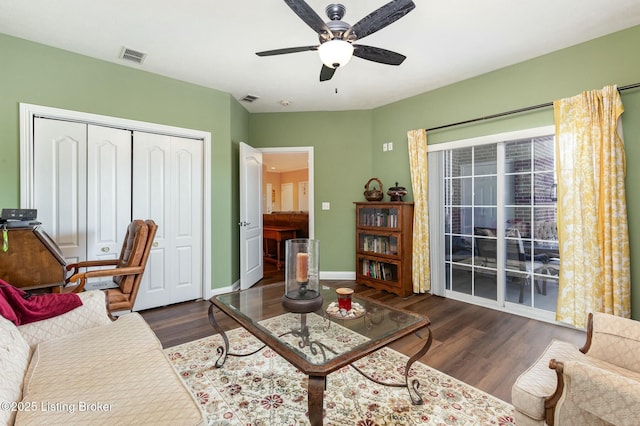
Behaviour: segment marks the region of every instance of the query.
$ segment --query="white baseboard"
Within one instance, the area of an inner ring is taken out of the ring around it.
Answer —
[[[237,282],[229,286],[221,287],[220,288],[208,289],[208,295],[207,295],[205,300],[207,300],[216,295],[227,293],[238,290],[239,288],[239,281],[237,281]]]
[[[320,271],[320,280],[355,280],[356,276],[355,272],[345,271]]]

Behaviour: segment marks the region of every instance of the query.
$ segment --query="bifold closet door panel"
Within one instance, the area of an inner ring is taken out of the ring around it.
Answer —
[[[134,131],[133,148],[133,200],[132,209],[134,217],[151,218],[158,224],[158,230],[135,305],[136,310],[196,299],[202,296],[202,165],[202,141]]]
[[[48,233],[60,247],[67,263],[86,260],[87,249],[86,234],[86,200],[87,188],[86,184],[87,166],[87,124],[43,118],[34,118],[33,159],[33,208],[38,210],[37,219]]]
[[[131,221],[131,164],[132,152],[131,143],[132,133],[128,130],[92,125],[88,125],[87,173],[87,259],[115,259],[119,257],[127,227]]]
[[[176,281],[172,289],[172,303],[196,299],[202,297],[202,267],[203,231],[203,194],[203,141],[184,138],[171,137],[172,145],[171,153],[172,187],[175,191],[175,198],[173,214],[175,218],[173,229],[174,233],[174,244],[172,248],[175,252]]]

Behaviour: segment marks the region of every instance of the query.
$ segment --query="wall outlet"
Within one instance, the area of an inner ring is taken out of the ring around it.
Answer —
[[[392,151],[393,149],[393,142],[389,142],[386,144],[388,148],[388,151]]]
[[[322,202],[322,210],[330,210],[330,202]]]

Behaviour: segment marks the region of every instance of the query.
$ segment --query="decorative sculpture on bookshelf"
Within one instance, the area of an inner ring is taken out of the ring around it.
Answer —
[[[396,186],[389,189],[387,193],[390,197],[390,201],[402,201],[402,197],[406,195],[407,193],[406,188],[404,187],[398,186],[398,182],[394,182]]]
[[[369,179],[369,181],[365,184],[364,189],[365,187],[364,195],[367,201],[381,201],[384,196],[382,183],[379,179],[374,177],[374,178]],[[369,186],[372,181],[377,181],[379,189],[374,186],[370,189]]]

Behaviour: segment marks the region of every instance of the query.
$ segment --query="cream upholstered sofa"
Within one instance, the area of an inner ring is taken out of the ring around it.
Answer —
[[[634,425],[640,424],[640,322],[601,313],[589,315],[587,341],[581,349],[565,342],[554,340],[536,362],[518,378],[512,388],[512,402],[516,410],[516,424],[521,425]]]
[[[107,313],[104,293],[100,291],[90,291],[78,294],[84,305],[57,317],[16,327],[12,322],[0,316],[0,370],[2,377],[0,384],[0,424],[32,425],[55,424],[72,425],[111,424],[196,425],[205,423],[202,411],[164,354],[159,341],[144,319],[137,313],[127,314],[112,322]]]

